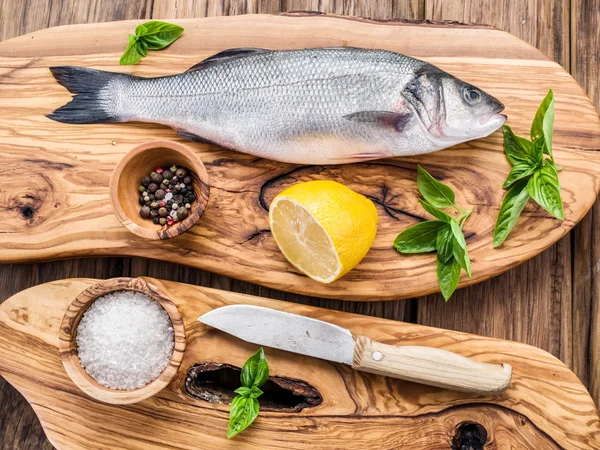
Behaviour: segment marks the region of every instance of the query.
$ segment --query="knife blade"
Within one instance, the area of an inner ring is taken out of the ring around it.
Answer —
[[[482,363],[455,353],[436,348],[420,346],[393,346],[373,341],[365,336],[354,337],[350,331],[340,326],[316,319],[268,308],[251,305],[227,305],[213,310],[199,317],[198,321],[248,342],[330,361],[349,365],[357,370],[459,391],[487,395],[503,392],[511,382],[512,368],[507,364],[492,364]]]

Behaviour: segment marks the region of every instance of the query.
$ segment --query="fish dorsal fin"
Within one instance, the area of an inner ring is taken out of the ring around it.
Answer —
[[[410,112],[403,113],[384,111],[361,111],[350,114],[342,117],[348,120],[359,123],[370,124],[377,126],[390,127],[399,132],[402,132],[405,126],[408,122],[410,118]]]
[[[244,56],[251,54],[266,52],[270,50],[259,48],[235,48],[233,49],[228,49],[211,56],[206,59],[201,61],[193,66],[186,71],[188,72],[198,70],[204,68],[208,65],[218,61],[222,61],[228,59]]]

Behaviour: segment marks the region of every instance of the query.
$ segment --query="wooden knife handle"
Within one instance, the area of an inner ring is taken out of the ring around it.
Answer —
[[[501,393],[509,386],[512,374],[512,367],[508,364],[493,364],[481,363],[460,355],[444,350],[430,347],[416,346],[393,346],[375,342],[364,336],[357,336],[353,360],[353,369],[452,390],[483,395],[489,395]]]

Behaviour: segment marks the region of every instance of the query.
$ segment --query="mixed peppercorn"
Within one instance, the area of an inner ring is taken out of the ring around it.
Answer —
[[[193,188],[192,179],[187,169],[175,166],[164,168],[158,167],[147,176],[142,177],[138,189],[140,195],[139,200],[141,206],[140,213],[141,217],[152,220],[156,224],[169,226],[188,217],[192,204],[196,199]]]

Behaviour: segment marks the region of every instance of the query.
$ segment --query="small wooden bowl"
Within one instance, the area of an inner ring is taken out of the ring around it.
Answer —
[[[154,240],[164,240],[178,236],[186,231],[196,223],[202,215],[208,203],[210,189],[207,171],[200,158],[191,150],[182,144],[172,141],[159,140],[146,142],[137,146],[124,156],[115,168],[111,177],[109,190],[111,203],[115,214],[121,223],[133,233],[144,238]],[[193,203],[187,218],[169,227],[154,224],[151,220],[142,218],[139,213],[140,208],[138,188],[142,177],[147,175],[157,167],[167,166],[176,165],[190,170],[196,199]]]
[[[186,337],[183,319],[176,306],[160,289],[139,278],[115,278],[102,281],[90,287],[77,296],[68,308],[61,322],[59,333],[59,353],[64,367],[71,380],[84,392],[90,396],[105,403],[116,404],[129,404],[139,402],[156,394],[168,385],[180,366],[186,345]],[[77,328],[84,312],[97,298],[112,292],[125,290],[141,292],[148,295],[160,304],[168,314],[172,322],[174,331],[174,348],[169,363],[163,371],[155,380],[140,388],[128,390],[116,390],[105,387],[91,377],[80,364],[77,349],[76,336]]]

